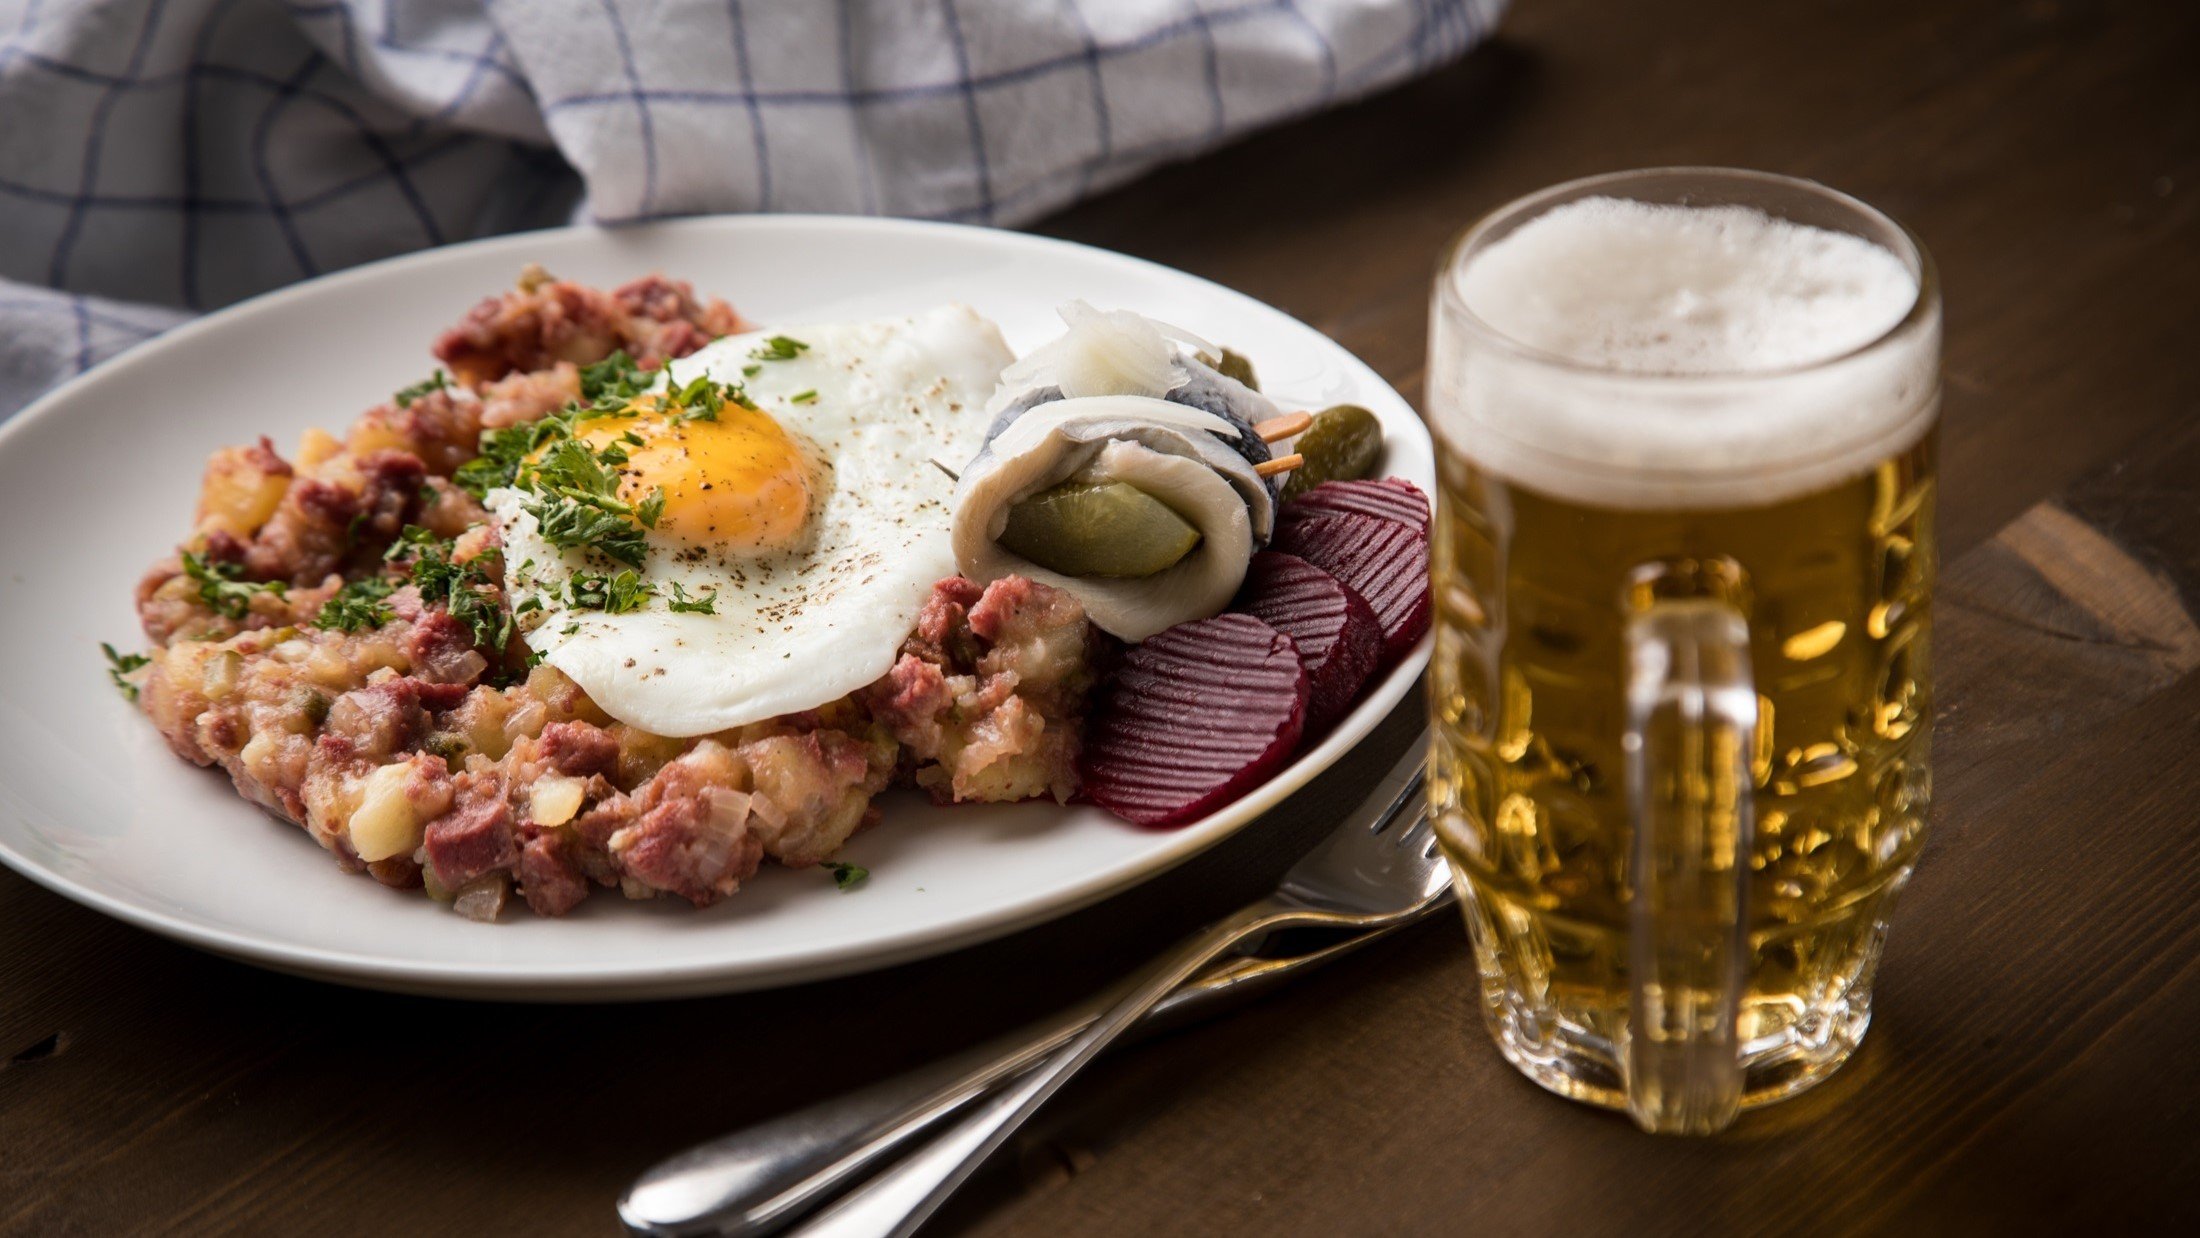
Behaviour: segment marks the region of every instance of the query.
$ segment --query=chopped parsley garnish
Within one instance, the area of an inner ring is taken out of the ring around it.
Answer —
[[[682,584],[676,581],[672,583],[673,598],[668,604],[670,610],[676,613],[693,613],[709,615],[715,615],[715,590],[692,599],[688,597]]]
[[[641,581],[637,573],[629,569],[613,575],[605,574],[575,573],[568,584],[571,603],[577,607],[604,611],[613,615],[639,610],[655,592],[653,587]]]
[[[617,497],[621,479],[611,468],[628,460],[625,450],[617,441],[598,451],[577,438],[564,437],[531,458],[521,457],[508,484],[538,496],[526,509],[536,517],[544,539],[563,549],[590,548],[629,566],[641,566],[645,549],[643,528],[654,527],[666,502],[661,488],[654,488],[641,502],[631,504]]]
[[[643,562],[646,546],[643,530],[626,515],[577,501],[560,499],[528,506],[528,510],[536,515],[539,531],[550,544],[569,549],[584,547],[594,549],[621,563],[638,566]]]
[[[279,581],[261,583],[238,580],[244,570],[240,564],[207,560],[194,552],[184,551],[181,558],[184,574],[199,585],[198,596],[210,609],[227,618],[243,619],[249,611],[251,599],[262,592],[280,597],[287,591],[287,583]]]
[[[120,654],[110,643],[102,642],[100,646],[109,664],[109,675],[116,687],[131,701],[138,700],[139,687],[127,676],[151,663],[149,656],[142,654]]]
[[[866,868],[851,863],[837,862],[829,862],[822,865],[834,878],[837,887],[843,891],[852,889],[866,880],[869,874]]]
[[[447,609],[452,617],[469,627],[478,645],[500,651],[507,645],[514,629],[514,621],[494,593],[481,591],[474,583],[488,583],[485,577],[469,577],[466,587],[454,587],[447,599]]]
[[[699,375],[683,385],[674,386],[668,383],[667,390],[660,396],[659,407],[674,414],[681,421],[716,421],[725,403],[730,401],[743,406],[753,406],[742,388],[736,385],[717,383],[705,375]]]
[[[569,434],[569,425],[562,415],[554,415],[540,420],[483,432],[480,441],[480,455],[460,466],[453,475],[453,480],[478,500],[494,489],[512,485],[518,470],[527,457],[548,443]]]
[[[753,377],[761,373],[763,366],[757,363],[753,363],[744,366],[742,372],[745,377]]]
[[[623,406],[653,383],[652,371],[640,367],[624,350],[618,350],[600,362],[582,367],[580,373],[581,403],[594,404],[616,400]]]
[[[523,462],[515,480],[517,487],[541,493],[572,492],[589,495],[609,494],[616,490],[618,479],[609,467],[623,461],[625,453],[614,444],[616,459],[608,460],[580,440],[568,438],[553,445],[536,458]]]
[[[478,646],[501,651],[511,639],[515,621],[502,604],[494,575],[482,562],[491,556],[484,554],[462,564],[452,561],[452,543],[419,526],[407,526],[384,557],[392,562],[410,559],[410,574],[425,603],[442,603],[453,618],[468,626]]]
[[[411,558],[413,579],[425,590],[442,587],[440,579],[431,582],[429,576],[458,570],[447,558],[451,543],[425,528],[417,525],[406,525],[384,555],[385,562],[395,563]]]
[[[818,398],[818,392],[814,389],[807,389],[789,397],[791,403],[802,404],[815,402]]]
[[[384,601],[395,588],[394,583],[383,577],[371,577],[345,583],[324,605],[313,621],[316,627],[325,630],[336,630],[348,633],[381,627],[394,617],[394,611]]]
[[[429,378],[405,387],[394,394],[393,401],[398,409],[406,409],[415,401],[433,392],[445,390],[449,385],[447,376],[441,368],[436,368]]]
[[[749,354],[752,359],[762,362],[791,360],[810,347],[806,343],[783,335],[767,337],[758,347],[752,349]]]

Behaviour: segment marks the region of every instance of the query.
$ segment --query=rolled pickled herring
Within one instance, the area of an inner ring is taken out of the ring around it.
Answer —
[[[1056,310],[1068,331],[1005,368],[1000,379],[1003,395],[1052,389],[1056,398],[1125,394],[1159,395],[1181,385],[1190,373],[1180,354],[1180,346],[1214,352],[1214,346],[1180,328],[1125,310],[1102,311],[1081,300],[1072,300]]]
[[[1101,311],[1079,300],[1058,308],[1067,332],[1007,367],[988,406],[990,439],[1031,410],[1065,400],[1098,396],[1146,396],[1213,414],[1239,431],[1225,440],[1253,465],[1271,459],[1269,445],[1252,431],[1255,425],[1280,415],[1281,410],[1269,398],[1215,368],[1208,359],[1222,350],[1183,329],[1124,310]]]
[[[1053,400],[1030,408],[1003,425],[961,475],[956,495],[952,545],[961,571],[982,583],[1013,573],[1064,589],[1081,599],[1092,621],[1120,639],[1137,642],[1180,622],[1212,615],[1225,607],[1243,580],[1253,550],[1273,532],[1275,507],[1271,487],[1233,445],[1243,432],[1222,417],[1148,395],[1102,395]],[[1201,540],[1180,562],[1144,578],[1074,577],[1051,570],[1005,548],[999,541],[1013,506],[1028,496],[1064,482],[1127,483],[1165,504],[1199,531]]]

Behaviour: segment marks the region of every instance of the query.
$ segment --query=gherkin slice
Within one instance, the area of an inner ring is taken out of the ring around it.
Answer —
[[[999,541],[1004,547],[1040,566],[1069,577],[1143,578],[1154,575],[1182,561],[1201,540],[1198,530],[1170,507],[1131,484],[1067,482],[1028,496],[1012,506]]]
[[[1368,410],[1355,404],[1333,406],[1315,414],[1311,425],[1298,439],[1292,448],[1305,459],[1286,479],[1280,496],[1287,501],[1326,481],[1354,480],[1370,476],[1382,454],[1383,437],[1378,419]]]

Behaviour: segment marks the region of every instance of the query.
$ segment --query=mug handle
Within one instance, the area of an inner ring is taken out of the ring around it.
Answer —
[[[1683,597],[1651,599],[1627,622],[1625,776],[1631,828],[1630,962],[1631,1016],[1623,1067],[1629,1112],[1640,1128],[1653,1133],[1710,1134],[1727,1126],[1738,1113],[1742,1084],[1737,1023],[1747,949],[1745,907],[1753,826],[1751,755],[1758,716],[1746,623],[1736,607],[1715,598]]]

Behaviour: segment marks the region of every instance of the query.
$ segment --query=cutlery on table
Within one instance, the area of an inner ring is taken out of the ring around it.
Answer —
[[[1115,1008],[1124,986],[952,1057],[725,1136],[668,1159],[645,1172],[619,1202],[620,1216],[632,1233],[651,1236],[762,1235],[780,1231],[918,1139],[1045,1063]],[[1099,1044],[1135,1024],[1141,1032],[1180,1026],[1218,1013],[1308,969],[1358,949],[1452,903],[1452,895],[1426,822],[1422,782],[1425,731],[1338,830],[1288,874],[1276,893],[1205,931],[1163,959],[1180,978]],[[1272,930],[1309,927],[1334,931],[1294,952],[1275,955]],[[1200,961],[1183,965],[1195,945]]]
[[[1315,927],[1369,929],[1416,916],[1449,888],[1449,875],[1425,812],[1386,814],[1371,826],[1349,820],[1288,871],[1275,892],[1200,931],[1116,988],[1113,1002],[1091,1026],[1022,1077],[999,1087],[929,1142],[802,1224],[795,1232],[817,1238],[902,1238],[914,1232],[969,1175],[1078,1071],[1200,968],[1255,936],[1287,928]],[[1418,743],[1390,777],[1418,789],[1424,745]]]

